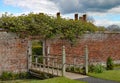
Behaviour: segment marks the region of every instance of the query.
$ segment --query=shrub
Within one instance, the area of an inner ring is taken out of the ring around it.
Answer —
[[[28,73],[20,73],[18,74],[10,72],[3,72],[1,76],[0,77],[1,80],[6,81],[4,80],[9,80],[22,79],[26,79],[30,77],[30,74]]]
[[[85,68],[84,66],[81,70],[81,73],[85,75],[86,75]]]
[[[43,63],[43,57],[42,56],[38,58],[38,62],[41,63]]]
[[[105,69],[105,67],[100,64],[94,65],[92,64],[91,66],[90,64],[88,70],[89,68],[89,72],[102,73]]]
[[[108,57],[107,60],[106,64],[107,66],[107,70],[113,70],[114,68],[114,66],[113,61],[111,57]]]
[[[32,46],[32,51],[33,55],[42,55],[42,47],[38,46],[34,46],[33,48]]]
[[[32,47],[32,51],[33,55],[41,56],[39,58],[38,56],[38,61],[39,63],[43,63],[42,51],[42,47],[38,45],[39,46],[34,46]],[[35,56],[32,56],[32,61],[35,62]]]
[[[21,73],[19,73],[18,76],[19,79],[26,79],[30,78],[30,74],[25,72]]]
[[[71,70],[70,67],[67,67],[66,70],[68,72],[72,71]]]
[[[0,80],[14,80],[16,76],[16,75],[10,72],[3,72],[0,78],[2,79]]]
[[[32,56],[32,62],[35,62],[35,57],[38,57],[38,63],[43,63],[43,56]]]
[[[71,72],[74,72],[74,66],[71,66],[70,68]]]
[[[69,67],[67,67],[66,70],[68,72],[78,73],[85,74],[85,68],[83,66],[83,68],[71,66]]]
[[[90,72],[94,72],[94,68],[95,66],[93,64],[88,66],[88,71]]]
[[[98,73],[102,73],[104,71],[104,67],[100,64],[97,64],[97,65],[93,67],[93,72]]]
[[[82,70],[78,67],[77,66],[74,70],[75,72],[80,73],[81,71]]]
[[[120,64],[114,64],[114,69],[116,70],[120,70]]]

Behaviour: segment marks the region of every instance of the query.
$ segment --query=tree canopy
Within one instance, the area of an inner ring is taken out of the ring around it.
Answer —
[[[42,13],[36,14],[31,13],[27,15],[24,14],[19,16],[8,15],[7,13],[6,13],[1,16],[3,17],[0,17],[0,28],[2,28],[12,32],[14,32],[23,37],[32,36],[39,36],[37,35],[41,36],[46,39],[48,38],[52,38],[58,36],[63,39],[65,39],[69,40],[73,42],[74,41],[81,35],[87,31],[93,32],[97,30],[97,27],[91,23],[89,22],[83,22],[79,20],[73,20],[62,18],[58,18],[51,16]]]
[[[113,24],[114,25],[109,25],[106,29],[111,32],[120,32],[120,26]]]

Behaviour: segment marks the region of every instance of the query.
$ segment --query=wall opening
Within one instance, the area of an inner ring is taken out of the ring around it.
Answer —
[[[38,40],[33,40],[32,43],[32,61],[35,62],[35,57],[39,57],[38,60],[39,63],[43,63],[43,42]]]

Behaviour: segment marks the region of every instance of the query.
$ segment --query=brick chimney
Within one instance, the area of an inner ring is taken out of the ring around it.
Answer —
[[[80,19],[82,22],[83,18],[84,17],[79,17],[79,21]]]
[[[58,17],[56,18],[60,18],[60,12],[57,12],[56,16]]]
[[[40,15],[44,15],[44,13],[39,13]]]
[[[75,20],[78,20],[78,14],[75,14],[74,16]]]
[[[82,18],[85,23],[86,21],[87,15],[85,13]]]

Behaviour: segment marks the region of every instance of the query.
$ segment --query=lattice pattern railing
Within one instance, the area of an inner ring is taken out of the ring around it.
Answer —
[[[86,45],[85,51],[85,55],[84,56],[86,57],[79,57],[78,59],[78,56],[73,56],[75,57],[70,56],[66,56],[65,49],[64,45],[63,47],[62,54],[61,56],[55,56],[49,55],[45,57],[42,57],[43,59],[43,63],[41,63],[37,60],[41,57],[39,56],[34,56],[33,58],[35,59],[31,60],[32,59],[32,54],[29,59],[30,59],[29,63],[30,65],[29,64],[29,69],[35,69],[43,72],[50,73],[54,75],[64,76],[65,74],[65,72],[66,68],[72,65],[75,67],[76,67],[80,66],[78,67],[84,66],[85,68],[85,73],[88,73],[88,49]],[[80,65],[82,64],[76,64],[77,62],[77,60],[81,59],[79,58],[83,59],[84,64]],[[73,63],[67,63],[67,60],[69,57],[73,59]]]
[[[31,64],[32,64],[30,69],[34,69],[38,70],[42,72],[49,73],[53,75],[60,76],[62,75],[62,63],[59,63],[63,61],[62,60],[61,58],[54,57],[48,56],[50,57],[37,56],[38,55],[34,56],[32,61]],[[40,60],[42,57],[43,61],[44,62],[39,62],[39,58]]]

